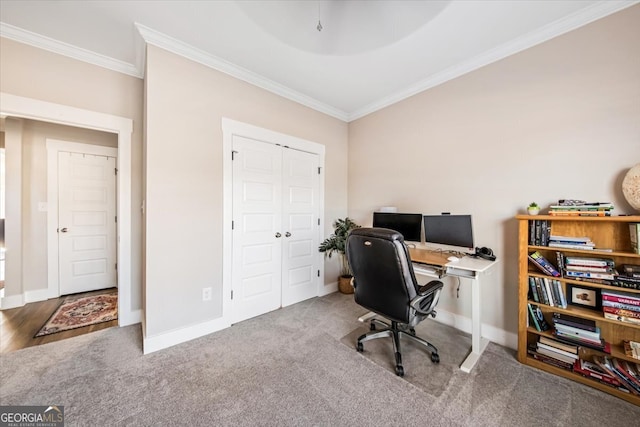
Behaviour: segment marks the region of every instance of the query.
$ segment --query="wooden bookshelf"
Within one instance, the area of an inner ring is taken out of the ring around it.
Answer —
[[[567,217],[544,215],[517,215],[518,225],[519,268],[518,289],[518,360],[522,363],[542,370],[595,388],[640,406],[640,396],[625,392],[575,372],[560,368],[536,359],[527,353],[528,346],[538,341],[542,335],[553,339],[553,312],[562,313],[595,321],[601,332],[601,337],[611,345],[611,355],[585,347],[580,347],[579,358],[591,361],[594,355],[603,355],[640,364],[640,360],[625,355],[622,340],[640,341],[640,325],[633,324],[605,318],[602,311],[597,311],[571,305],[564,308],[548,305],[529,299],[529,277],[546,277],[559,281],[566,296],[568,284],[578,285],[590,288],[615,290],[640,295],[640,290],[625,288],[603,284],[580,281],[564,277],[555,277],[547,276],[530,263],[527,256],[534,251],[538,251],[555,266],[558,251],[570,256],[583,256],[614,259],[615,265],[628,264],[640,264],[640,255],[632,252],[629,229],[629,223],[640,223],[640,216],[582,217],[575,216]],[[546,220],[550,224],[550,234],[577,237],[588,237],[596,244],[596,248],[608,248],[611,252],[550,247],[529,244],[529,225],[533,220]],[[540,308],[551,330],[541,332],[528,325],[528,303],[534,304]]]

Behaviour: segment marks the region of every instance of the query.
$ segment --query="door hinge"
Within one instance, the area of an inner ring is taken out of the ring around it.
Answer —
[[[115,270],[117,270],[117,263],[115,263]]]
[[[320,270],[318,270],[317,273],[317,277],[320,277]]]
[[[231,290],[231,298],[233,301],[233,290]]]
[[[232,230],[234,230],[234,222],[232,219]]]
[[[115,218],[115,222],[117,223],[117,216],[113,217]]]
[[[232,153],[232,161],[235,160],[235,154],[236,154],[239,152],[235,150],[232,150],[231,155]]]
[[[321,167],[318,167],[318,173],[320,176],[321,172]]]
[[[320,218],[319,217],[317,222],[319,227],[320,223]]]
[[[115,168],[114,167],[115,175],[117,175],[118,171],[118,170],[119,169]]]

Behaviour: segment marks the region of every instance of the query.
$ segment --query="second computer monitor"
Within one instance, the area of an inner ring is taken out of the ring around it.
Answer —
[[[425,244],[432,243],[465,248],[474,248],[471,215],[424,215]]]
[[[402,213],[374,212],[373,217],[373,227],[385,228],[394,230],[402,234],[405,241],[420,242],[421,238],[422,214]]]

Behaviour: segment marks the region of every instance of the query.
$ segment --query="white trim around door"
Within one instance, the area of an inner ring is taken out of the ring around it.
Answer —
[[[131,248],[132,244],[131,219],[131,205],[132,143],[131,138],[133,127],[133,120],[117,116],[19,96],[0,92],[0,113],[5,116],[35,120],[52,123],[113,133],[117,134],[118,138],[117,171],[117,213],[118,217],[117,230],[118,275],[119,296],[118,301],[119,325],[124,326],[142,322],[142,308],[132,308]],[[4,305],[2,300],[2,308],[12,308]],[[20,287],[24,289],[21,282]]]
[[[230,119],[222,117],[223,145],[223,291],[223,323],[231,324],[233,320],[233,306],[231,297],[232,285],[232,233],[231,226],[233,215],[233,186],[232,161],[233,139],[234,135],[241,136],[268,143],[277,143],[298,150],[318,155],[318,162],[321,173],[319,185],[319,215],[320,223],[318,229],[318,241],[322,241],[324,226],[324,196],[325,146],[314,142],[273,131]],[[320,268],[318,283],[317,296],[324,295],[324,268]],[[322,254],[318,252],[319,261],[318,265],[322,266],[323,259]]]

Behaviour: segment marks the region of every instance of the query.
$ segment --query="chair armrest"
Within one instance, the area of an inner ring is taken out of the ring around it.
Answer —
[[[418,290],[418,295],[410,302],[410,306],[417,312],[424,315],[430,315],[438,302],[440,293],[444,283],[438,280],[434,280],[422,286]]]

